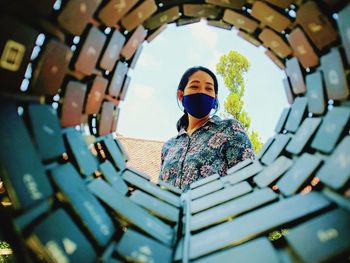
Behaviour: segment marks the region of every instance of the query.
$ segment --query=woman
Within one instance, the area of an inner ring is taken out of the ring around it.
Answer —
[[[184,108],[184,114],[177,123],[178,135],[168,140],[163,146],[161,156],[161,170],[159,178],[183,190],[187,190],[190,184],[195,181],[217,173],[221,176],[227,175],[227,169],[248,158],[254,159],[255,157],[251,143],[242,126],[237,120],[233,119],[221,120],[217,115],[209,116],[212,109],[218,110],[218,85],[216,77],[214,73],[205,67],[199,66],[190,68],[183,74],[177,89],[177,99],[181,101]]]

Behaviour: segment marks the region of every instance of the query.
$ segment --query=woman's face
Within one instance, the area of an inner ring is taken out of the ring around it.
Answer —
[[[189,80],[183,92],[182,91],[178,91],[178,96],[180,101],[182,101],[182,96],[198,93],[202,93],[206,94],[215,98],[216,96],[214,86],[214,82],[211,76],[207,73],[203,71],[196,71],[196,72],[192,74],[189,78]]]

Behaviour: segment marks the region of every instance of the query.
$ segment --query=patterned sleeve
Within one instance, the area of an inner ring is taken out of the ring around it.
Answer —
[[[158,180],[163,180],[162,173],[163,169],[164,157],[165,157],[166,143],[164,143],[162,147],[161,153],[161,157],[160,172],[158,178]]]
[[[165,153],[165,142],[162,147],[161,154],[161,168],[163,166]]]
[[[255,154],[251,142],[242,125],[238,121],[234,120],[230,124],[230,126],[226,129],[227,133],[228,140],[226,144],[225,151],[225,156],[228,164],[228,168],[229,168],[246,159],[250,159],[255,160]]]

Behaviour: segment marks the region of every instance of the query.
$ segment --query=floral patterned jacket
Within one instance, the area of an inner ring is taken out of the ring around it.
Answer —
[[[250,141],[241,124],[236,119],[227,119],[223,120],[215,114],[202,126],[193,132],[189,137],[185,129],[181,129],[177,136],[173,137],[164,143],[161,154],[161,169],[159,179],[167,182],[183,190],[187,190],[192,182],[211,175],[217,173],[221,176],[227,175],[227,169],[248,158],[255,159],[255,155]]]

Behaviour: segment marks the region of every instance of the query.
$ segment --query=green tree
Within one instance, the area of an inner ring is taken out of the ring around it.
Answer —
[[[246,75],[250,67],[250,63],[246,57],[235,51],[230,51],[229,53],[224,55],[220,57],[220,61],[216,65],[216,73],[223,77],[225,86],[227,87],[230,93],[226,98],[224,104],[225,114],[223,115],[229,116],[231,115],[241,123],[247,132],[248,136],[252,143],[255,152],[258,153],[262,146],[261,140],[257,132],[250,129],[251,120],[248,114],[244,109],[244,103],[242,99],[244,95],[245,91],[245,85]]]
[[[257,132],[253,130],[249,132],[248,131],[248,135],[252,143],[254,149],[256,153],[258,153],[262,147],[263,145],[263,144]]]

